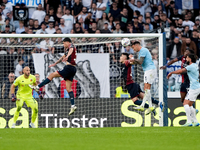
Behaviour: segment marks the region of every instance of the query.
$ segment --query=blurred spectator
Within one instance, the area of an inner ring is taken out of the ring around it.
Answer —
[[[32,17],[30,17],[34,20],[38,20],[39,24],[40,25],[43,21],[45,17],[46,13],[42,10],[42,4],[39,4],[37,10],[34,11]]]
[[[83,6],[89,9],[91,7],[93,0],[82,0],[82,2]]]
[[[154,17],[155,15],[159,15],[160,10],[161,11],[166,14],[165,10],[164,12],[163,9],[162,5],[158,5],[157,7],[157,11],[154,13]]]
[[[133,27],[132,22],[128,22],[127,27],[127,33],[133,33]]]
[[[4,34],[9,34],[13,32],[10,32],[10,27],[11,26],[7,25],[6,24],[5,29],[3,32],[0,32]]]
[[[175,7],[175,2],[171,0],[168,0],[168,2],[165,6],[165,8],[167,15],[166,13],[167,17],[170,17],[171,14],[173,14],[173,10]]]
[[[173,14],[170,15],[169,19],[169,23],[174,23],[172,24],[176,25],[179,19],[182,19],[182,15],[178,14],[178,9],[173,8],[175,9],[173,9]]]
[[[143,32],[145,33],[149,33],[153,30],[150,30],[150,24],[149,23],[145,23],[144,26],[144,28]]]
[[[60,24],[59,27],[61,30],[63,34],[69,34],[70,33],[64,23],[65,23],[65,21],[62,17],[60,20]]]
[[[150,17],[146,17],[145,20],[146,23],[149,24],[149,30],[153,30],[154,29],[152,24],[151,23],[151,18]]]
[[[36,33],[37,34],[42,34],[40,33],[44,34],[47,34],[46,29],[46,25],[43,21],[43,23],[41,23],[41,29],[37,30]]]
[[[97,29],[97,24],[98,23],[94,22],[93,21],[91,29],[88,30],[89,33],[95,33]]]
[[[90,10],[88,12],[87,18],[86,16],[84,23],[85,27],[86,30],[90,30],[91,28],[92,23],[94,20],[92,18],[92,14]]]
[[[102,17],[103,13],[106,9],[107,5],[106,3],[103,3],[103,0],[98,0],[97,5],[96,19],[97,22],[101,17]]]
[[[18,63],[15,70],[15,76],[18,77],[21,75],[22,75],[22,69],[23,71],[22,66],[24,64],[24,60],[23,59],[19,59],[18,62]]]
[[[180,32],[182,32],[184,29],[183,25],[182,27],[183,20],[181,19],[179,19],[176,25],[177,26],[176,29]]]
[[[160,15],[161,23],[160,21],[161,25],[161,26],[168,27],[170,27],[170,25],[168,21],[167,15],[163,13]]]
[[[5,23],[4,19],[2,18],[2,14],[0,12],[0,32],[1,30],[2,25],[6,24]]]
[[[154,29],[156,29],[160,27],[160,24],[159,15],[155,15],[154,17],[154,21],[150,23],[152,24]]]
[[[28,26],[28,27],[32,29],[34,25],[34,20],[33,19],[29,19]]]
[[[29,27],[28,34],[33,34],[33,30],[30,28]]]
[[[48,28],[49,19],[49,16],[50,15],[46,14],[43,22],[41,23],[45,23]]]
[[[195,43],[197,50],[197,55],[199,58],[199,53],[198,42],[199,38],[198,31],[197,30],[193,30],[192,33],[191,40]]]
[[[198,19],[195,19],[195,26],[197,26],[197,29],[200,30],[200,19],[196,18]],[[194,27],[194,26],[193,25],[193,27]]]
[[[133,24],[133,31],[131,32],[136,33],[143,33],[143,26],[142,25],[138,23],[138,17],[134,17]]]
[[[175,37],[173,41],[170,45],[167,51],[167,60],[171,59],[171,60],[181,55],[181,42],[180,42],[178,37]]]
[[[140,13],[141,14],[144,16],[145,12],[145,10],[149,5],[149,0],[147,0],[146,4],[143,6],[142,7],[142,2],[139,0],[137,0],[137,6],[134,6],[131,2],[130,4],[129,0],[127,2],[129,7],[134,11],[138,10]]]
[[[121,47],[120,42],[116,42],[114,43],[113,52],[114,54],[112,56],[113,61],[116,62],[119,60],[121,53],[122,45]]]
[[[190,31],[189,26],[185,26],[183,32],[182,30],[182,34],[185,38],[186,37],[190,38],[191,36],[191,29]]]
[[[108,22],[108,18],[106,13],[104,12],[101,18],[98,22],[97,27],[100,31],[101,30],[104,28],[104,23],[107,22]]]
[[[67,28],[68,32],[66,33],[70,33],[73,28],[73,24],[75,23],[75,20],[73,16],[71,15],[70,14],[70,10],[68,7],[65,12],[65,16],[64,14],[62,17],[65,21],[65,25]]]
[[[77,22],[74,27],[74,31],[76,34],[80,34],[83,33],[82,27],[81,27],[80,23]]]
[[[92,6],[90,10],[92,14],[92,19],[96,21],[96,16],[97,10],[96,3],[92,3]]]
[[[52,7],[49,8],[49,14],[48,12],[49,16],[49,20],[52,20],[50,21],[54,23],[55,24],[53,25],[58,24],[58,20],[56,14],[54,12],[54,8]]]
[[[54,12],[57,12],[57,10],[60,6],[61,8],[61,4],[60,0],[46,0],[46,5],[47,3],[46,8],[46,12],[48,13],[51,7],[53,8]]]
[[[54,45],[53,41],[50,40],[50,38],[45,38],[45,40],[41,41],[39,45],[40,45],[41,52],[44,53],[50,53],[48,52],[54,53],[54,49],[55,50],[53,46]]]
[[[127,28],[128,18],[128,12],[126,8],[123,8],[122,12],[121,13],[118,17],[119,17],[120,24],[121,26],[121,30],[125,32],[126,32]]]
[[[129,54],[133,54],[134,52],[132,48],[130,47],[132,46],[127,46],[122,48],[122,52],[125,52]]]
[[[9,26],[9,32],[11,32],[15,30],[14,26],[11,24],[10,23],[10,19],[8,18],[5,19],[5,24],[1,26],[1,31],[5,31],[6,26]]]
[[[138,18],[138,24],[139,22],[142,26],[144,24],[143,19],[143,15],[139,15]]]
[[[73,5],[72,11],[72,15],[73,15],[76,20],[80,14],[81,16],[81,13],[83,6],[81,2],[79,1],[81,0],[75,0],[74,7]]]
[[[99,31],[102,33],[110,33],[112,32],[108,29],[108,25],[109,23],[108,22],[104,22],[104,26],[102,30]]]
[[[83,20],[84,23],[86,16],[87,18],[88,13],[87,12],[87,8],[85,7],[83,7],[81,12],[78,16],[78,20],[80,20],[81,17]]]
[[[116,29],[112,32],[115,34],[122,34],[124,32],[120,29],[121,27],[119,23],[117,24],[116,25]]]
[[[3,14],[5,17],[8,12],[12,14],[13,8],[11,2],[6,1],[8,0],[3,0],[4,6],[5,4],[5,9],[4,9],[2,14]]]
[[[55,48],[54,52],[55,54],[58,53],[63,53],[63,47],[62,42],[63,44],[62,39],[63,38],[56,38],[56,40],[54,44],[55,45],[54,48]],[[62,46],[57,45],[59,44]]]
[[[16,29],[16,34],[20,34],[25,31],[24,24],[23,20],[22,22],[21,20],[19,23],[19,28]]]
[[[5,99],[11,98],[11,86],[13,83],[15,79],[15,75],[12,71],[10,74],[9,72],[8,78],[9,79],[5,81],[5,84],[4,82],[2,88],[2,92],[1,95],[2,93],[2,98]],[[15,95],[17,91],[17,87],[15,90]]]
[[[101,48],[101,53],[108,53],[113,54],[114,53],[113,46],[111,43],[107,43],[103,44],[103,46]]]
[[[182,24],[182,26],[189,26],[189,29],[192,30],[193,30],[194,22],[190,21],[188,15],[185,15],[185,18],[183,19],[185,19]]]
[[[33,90],[33,96],[34,98],[43,98],[45,94],[45,86],[42,87],[39,89],[39,94],[38,94],[38,92],[35,91],[35,90]],[[35,73],[35,77],[36,77],[36,83],[37,83],[37,85],[40,84],[40,76],[39,73]],[[39,95],[39,94],[41,94]]]
[[[81,41],[81,43],[85,43],[82,45],[78,46],[77,50],[78,50],[79,53],[89,53],[89,49],[90,45],[86,44],[88,43],[87,38],[82,38]]]
[[[60,19],[61,19],[63,15],[62,8],[60,6],[57,10],[56,17],[57,20],[55,20],[59,23],[57,24],[60,24]]]
[[[122,10],[117,7],[117,3],[115,2],[113,2],[112,5],[113,6],[110,10],[108,16],[110,17],[112,14],[113,18],[113,19],[117,18],[119,15],[121,11]]]
[[[49,27],[46,29],[44,30],[48,33],[46,34],[52,34],[56,32],[54,31],[56,31],[54,27],[53,28],[54,24],[53,21],[50,21],[49,23]]]
[[[24,30],[21,34],[28,34],[29,29],[28,25],[24,25],[25,32]]]
[[[42,28],[40,26],[38,20],[34,20],[34,25],[32,29],[33,30],[33,34],[34,34],[40,29]]]
[[[188,36],[185,40],[185,41],[182,42],[181,51],[181,55],[183,55],[186,49],[189,48],[195,51],[194,52],[196,55],[197,53],[197,51],[196,44],[192,41],[191,40]]]
[[[57,28],[55,33],[53,34],[63,34],[60,28]]]
[[[114,22],[114,19],[112,15],[110,15],[108,19],[109,22],[108,27],[111,32],[115,29],[115,26],[113,20]],[[120,26],[120,28],[121,28],[121,27]]]

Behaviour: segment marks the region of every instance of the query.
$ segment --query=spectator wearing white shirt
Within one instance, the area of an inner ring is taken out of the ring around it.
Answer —
[[[13,8],[11,2],[6,1],[8,0],[3,0],[3,2],[5,5],[5,10],[4,8],[3,13],[6,17],[6,15],[8,12],[12,14]]]
[[[87,12],[87,8],[85,7],[83,7],[81,13],[78,17],[78,21],[81,17],[83,20],[84,22],[86,17],[87,17],[88,13]]]
[[[35,19],[38,20],[39,24],[40,25],[43,21],[45,17],[46,13],[42,10],[42,4],[39,4],[38,7],[38,9],[34,11],[32,17],[31,18],[35,20]]]
[[[3,18],[2,19],[2,14],[0,12],[0,32],[1,30],[1,26],[5,24],[5,22]]]
[[[62,17],[65,21],[65,25],[67,28],[68,32],[66,33],[70,33],[73,28],[73,26],[75,22],[75,20],[73,16],[71,15],[70,14],[70,10],[68,7],[65,11],[65,15],[62,16]]]
[[[55,50],[53,46],[54,42],[52,40],[51,42],[49,38],[45,38],[45,40],[41,41],[39,45],[40,45],[41,52],[44,53],[50,53],[48,52],[54,53],[54,49]]]
[[[36,34],[42,34],[40,33],[44,34],[47,34],[46,29],[46,23],[44,22],[42,23],[41,24],[41,29],[37,30]]]
[[[194,22],[190,21],[187,14],[186,16],[185,14],[185,19],[182,24],[182,26],[189,26],[190,30],[192,31],[193,30]]]
[[[70,32],[67,28],[64,23],[65,23],[65,21],[62,17],[60,20],[60,24],[59,27],[61,30],[63,34],[69,34]]]
[[[149,5],[149,0],[147,0],[147,3],[143,6],[142,7],[142,2],[138,0],[137,2],[137,6],[135,6],[131,3],[128,1],[126,2],[128,2],[128,6],[134,11],[138,10],[141,14],[141,15],[145,16],[145,10],[150,4]]]
[[[23,20],[22,22],[21,20],[19,23],[19,28],[16,29],[16,34],[20,34],[25,31],[24,24]]]
[[[46,29],[44,30],[48,33],[46,34],[54,34],[56,31],[54,27],[52,26],[54,26],[54,22],[50,21],[49,23],[49,27]]]
[[[24,65],[24,60],[23,59],[19,59],[18,61],[18,65],[17,63],[15,71],[15,76],[18,77],[21,75],[22,75],[22,69],[23,71],[22,66],[23,63]]]
[[[103,13],[106,9],[107,5],[106,3],[103,3],[103,0],[98,0],[97,5],[96,19],[97,22],[101,17],[102,17]]]

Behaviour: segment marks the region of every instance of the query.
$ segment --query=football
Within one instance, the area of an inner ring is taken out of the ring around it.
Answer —
[[[121,41],[122,46],[124,46],[125,47],[130,45],[130,40],[127,38],[123,38]]]

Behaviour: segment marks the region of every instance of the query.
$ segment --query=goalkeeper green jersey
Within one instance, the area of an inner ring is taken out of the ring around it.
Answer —
[[[23,98],[27,99],[32,98],[32,90],[29,86],[29,84],[33,85],[31,84],[36,83],[36,79],[35,76],[30,74],[28,78],[26,78],[25,79],[24,74],[20,76],[14,81],[13,85],[14,84],[16,86],[18,86],[17,96],[16,94],[17,99],[25,99]]]

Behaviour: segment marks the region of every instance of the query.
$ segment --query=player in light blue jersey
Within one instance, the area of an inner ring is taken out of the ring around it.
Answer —
[[[182,126],[198,126],[200,125],[197,120],[196,116],[196,112],[192,105],[196,100],[197,96],[200,94],[200,90],[199,75],[199,69],[197,64],[196,63],[196,56],[193,54],[189,54],[186,58],[186,60],[188,64],[188,66],[184,68],[174,71],[168,74],[167,78],[169,79],[169,77],[173,74],[181,74],[187,72],[190,81],[190,85],[189,90],[185,98],[184,103],[183,103],[187,118],[187,122]]]
[[[144,73],[144,84],[145,96],[144,96],[142,104],[138,107],[135,109],[140,110],[142,110],[144,107],[146,101],[148,100],[149,105],[149,109],[147,111],[146,115],[147,115],[153,111],[156,108],[152,106],[151,95],[150,91],[151,87],[151,84],[155,81],[156,73],[156,68],[153,62],[152,57],[148,49],[141,46],[140,43],[141,42],[136,41],[134,42],[133,42],[131,46],[135,52],[139,52],[139,56],[138,59],[135,59],[131,58],[133,56],[130,56],[132,62],[134,63],[132,64],[138,64],[142,65],[142,66]],[[160,102],[161,107],[164,107],[162,102],[161,104]],[[161,110],[164,111],[164,109]]]

